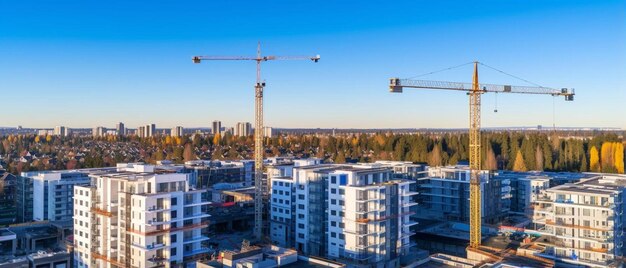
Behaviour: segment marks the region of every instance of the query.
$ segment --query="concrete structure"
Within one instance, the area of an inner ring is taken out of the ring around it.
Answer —
[[[243,186],[253,186],[253,179],[254,163],[252,160],[230,161],[195,160],[185,162],[183,172],[191,174],[190,183],[199,189],[207,189],[218,183],[243,183]]]
[[[428,169],[428,177],[418,179],[418,190],[420,194],[417,217],[430,220],[448,221],[469,222],[469,189],[470,171],[468,166],[448,166],[446,167],[432,167]],[[495,175],[487,171],[481,171],[481,202],[482,206],[481,210],[483,222],[488,223],[495,223],[500,221],[508,214],[509,210],[511,194],[510,180],[506,179],[499,179],[492,177]]]
[[[99,127],[94,127],[92,131],[92,136],[95,137],[101,137],[105,135],[106,130],[107,129],[101,126],[97,126]]]
[[[221,126],[221,121],[217,120],[212,122],[212,135],[221,134],[222,124]]]
[[[182,137],[183,135],[183,127],[179,126],[175,126],[177,127],[172,128],[170,134],[170,136],[175,137]]]
[[[125,126],[123,122],[118,122],[116,125],[116,127],[117,135],[122,136],[126,135],[126,130]]]
[[[247,122],[238,122],[234,130],[234,136],[250,136],[252,133],[252,127],[251,123]]]
[[[565,184],[545,190],[545,195],[538,197],[535,203],[533,220],[534,230],[540,237],[535,240],[535,244],[544,247],[538,255],[543,257],[552,258],[559,262],[592,267],[604,267],[618,265],[622,260],[624,245],[624,222],[626,218],[624,211],[624,202],[626,198],[626,176],[610,175],[598,175],[592,178],[587,179],[575,184]]]
[[[63,220],[71,220],[73,215],[73,187],[76,185],[89,185],[90,179],[87,172],[81,172],[77,170],[71,170],[69,171],[53,171],[31,172],[25,172],[21,173],[21,177],[33,178],[33,220],[37,221],[50,220],[56,221]]]
[[[137,164],[118,164],[117,170],[91,174],[93,184],[86,186],[74,187],[75,224],[74,235],[75,267],[111,267],[115,266],[150,267],[176,267],[181,264],[194,262],[198,258],[206,256],[210,249],[203,245],[209,238],[203,234],[203,229],[207,228],[209,215],[204,212],[209,204],[204,190],[196,190],[186,182],[190,175],[149,165]]]
[[[56,126],[53,133],[54,135],[59,136],[65,137],[70,135],[70,132],[68,128],[64,126]]]
[[[40,129],[38,130],[37,131],[37,135],[41,136],[54,135],[54,130],[52,129]]]
[[[372,164],[340,165],[304,162],[299,164],[268,167],[271,185],[270,237],[274,243],[294,248],[308,255],[327,257],[355,267],[366,267],[375,266],[398,267],[400,257],[408,252],[411,245],[409,238],[412,234],[409,229],[417,223],[410,219],[410,207],[416,205],[410,198],[417,193],[410,191],[410,186],[414,181],[393,178],[392,168],[376,163]]]

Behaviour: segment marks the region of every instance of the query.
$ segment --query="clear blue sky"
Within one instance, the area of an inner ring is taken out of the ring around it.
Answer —
[[[388,77],[407,77],[475,60],[481,61],[544,86],[576,88],[576,102],[567,102],[547,96],[498,95],[498,113],[493,113],[495,98],[489,95],[483,97],[483,126],[552,126],[554,106],[557,126],[626,127],[626,1],[409,1],[4,1],[0,2],[0,99],[2,103],[0,126],[49,127],[64,125],[71,127],[113,126],[120,120],[130,127],[153,122],[159,127],[186,126],[207,126],[217,118],[229,127],[240,121],[253,121],[253,88],[255,69],[253,62],[208,62],[195,66],[190,59],[192,55],[254,55],[257,41],[261,41],[267,55],[322,55],[320,63],[292,61],[264,64],[263,75],[267,83],[265,98],[265,125],[280,127],[390,128],[395,127],[467,127],[467,96],[459,92],[412,90],[400,95],[387,92]],[[471,66],[424,77],[436,80],[471,81]],[[525,83],[484,68],[480,72],[481,82],[519,84]]]

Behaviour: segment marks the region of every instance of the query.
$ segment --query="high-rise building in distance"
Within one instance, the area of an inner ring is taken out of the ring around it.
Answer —
[[[54,135],[59,136],[66,137],[64,136],[69,136],[69,129],[67,127],[63,126],[56,126],[54,129]]]
[[[271,127],[264,127],[264,129],[263,136],[266,137],[270,137],[270,138],[272,137],[274,133],[273,132],[273,128]]]
[[[103,126],[93,127],[92,133],[93,137],[99,137],[104,136],[105,132],[106,132],[106,128],[102,127]]]
[[[116,124],[116,128],[117,134],[118,135],[122,136],[126,134],[126,131],[124,123],[120,122]]]
[[[172,127],[170,135],[173,137],[179,137],[183,136],[183,127],[179,126],[177,126],[173,128]]]
[[[252,127],[251,123],[247,122],[240,122],[236,124],[234,136],[248,136],[252,134]]]
[[[217,120],[215,121],[213,121],[212,126],[212,134],[216,134],[221,133],[221,121]]]

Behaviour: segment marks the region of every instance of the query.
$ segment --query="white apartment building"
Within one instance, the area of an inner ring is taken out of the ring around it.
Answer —
[[[273,242],[282,246],[293,247],[307,255],[321,256],[347,263],[354,267],[366,267],[382,265],[388,267],[399,267],[399,257],[408,252],[411,245],[409,238],[412,234],[409,228],[417,223],[410,219],[411,209],[416,203],[412,201],[412,196],[418,193],[411,191],[410,186],[414,181],[393,178],[392,168],[379,164],[362,164],[350,165],[320,164],[315,162],[309,165],[290,166],[280,165],[268,169],[268,175],[271,179],[270,222],[270,237]]]
[[[266,137],[273,137],[274,132],[272,127],[264,127],[264,129],[263,136]]]
[[[234,130],[234,136],[250,136],[252,133],[252,127],[251,123],[247,122],[240,122],[236,124],[236,126]]]
[[[212,135],[221,134],[222,124],[221,126],[221,121],[217,120],[212,122]]]
[[[107,129],[101,126],[97,126],[99,127],[94,127],[92,131],[92,136],[95,137],[101,137],[105,135],[106,130]]]
[[[177,127],[172,128],[170,134],[173,137],[179,137],[183,136],[183,127],[179,126],[175,126]]]
[[[534,243],[545,248],[540,256],[554,259],[560,262],[591,267],[610,267],[615,265],[623,259],[624,239],[624,206],[626,182],[626,176],[610,175],[600,175],[574,184],[566,184],[547,189],[544,195],[539,197],[535,203],[533,220],[535,231],[541,235]]]
[[[149,165],[137,164],[118,164],[117,170],[90,175],[93,179],[91,186],[74,187],[74,237],[75,267],[180,267],[206,255],[210,251],[204,244],[210,239],[202,232],[208,225],[208,216],[204,207],[210,204],[203,190],[196,190],[188,185],[187,179],[188,174],[176,173]]]
[[[59,136],[66,137],[64,136],[69,136],[69,129],[67,127],[63,126],[56,126],[54,129],[54,135]]]
[[[71,220],[73,216],[73,187],[80,185],[90,185],[90,179],[87,170],[83,171],[79,170],[65,170],[61,171],[47,171],[25,172],[20,173],[22,177],[31,178],[33,182],[33,220],[38,221],[48,220],[55,221]]]

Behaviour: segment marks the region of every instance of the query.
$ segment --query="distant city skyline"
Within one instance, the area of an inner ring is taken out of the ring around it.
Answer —
[[[254,64],[243,62],[192,64],[193,55],[254,55],[257,41],[262,41],[264,55],[322,55],[318,65],[300,62],[264,63],[262,75],[267,84],[265,95],[265,125],[283,128],[463,128],[468,126],[467,97],[462,93],[413,90],[400,95],[388,93],[388,78],[394,77],[406,78],[474,60],[478,60],[544,86],[576,88],[576,100],[572,102],[538,96],[498,96],[496,114],[496,96],[487,94],[483,98],[483,126],[566,126],[626,128],[623,105],[626,95],[626,26],[625,19],[626,1],[431,2],[399,1],[394,3],[344,2],[295,3],[282,1],[267,3],[196,2],[185,5],[154,3],[122,3],[46,2],[42,3],[0,2],[0,87],[3,110],[0,126],[93,128],[99,125],[113,127],[120,120],[132,129],[151,121],[161,128],[207,126],[218,117],[225,126],[254,121],[253,102]],[[468,67],[426,76],[419,79],[470,82],[472,70]],[[521,81],[482,67],[480,82],[528,85]],[[238,10],[235,16],[223,10]]]

